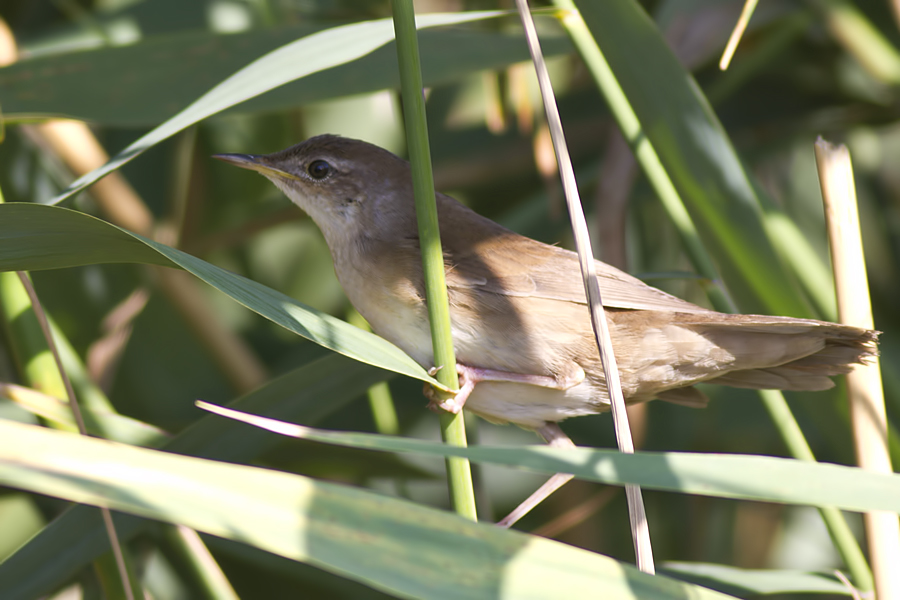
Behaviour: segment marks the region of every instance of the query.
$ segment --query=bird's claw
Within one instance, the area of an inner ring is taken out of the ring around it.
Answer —
[[[448,398],[441,398],[438,391],[434,387],[429,384],[425,384],[423,390],[424,394],[429,400],[428,408],[434,412],[439,413],[445,411],[454,414],[458,414],[462,409],[462,405],[457,400],[458,393]]]
[[[443,396],[449,392],[439,391],[429,384],[425,384],[423,392],[429,400],[428,408],[435,412],[445,411],[454,414],[459,414],[463,407],[474,386],[475,382],[470,380],[466,375],[467,369],[457,364],[457,371],[460,389],[452,395],[448,397]],[[429,375],[433,376],[443,367],[432,367],[429,371]]]

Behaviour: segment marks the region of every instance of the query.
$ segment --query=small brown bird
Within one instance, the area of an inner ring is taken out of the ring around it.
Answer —
[[[564,419],[608,410],[606,384],[593,335],[577,258],[573,252],[525,238],[476,213],[444,194],[436,195],[455,348],[464,382],[463,394],[441,406],[457,412],[462,401],[471,411],[495,423],[510,422],[536,431],[551,443],[565,437],[555,424]],[[635,403],[656,398],[690,406],[704,406],[707,398],[692,386],[703,381],[750,389],[823,390],[834,386],[830,377],[844,373],[876,352],[877,332],[815,320],[768,316],[723,314],[683,301],[597,260],[596,267],[626,402]],[[218,158],[265,175],[314,220],[323,233],[333,257],[336,274],[351,302],[379,335],[393,342],[426,368],[434,365],[409,164],[386,150],[364,142],[324,134],[270,155],[217,154]]]

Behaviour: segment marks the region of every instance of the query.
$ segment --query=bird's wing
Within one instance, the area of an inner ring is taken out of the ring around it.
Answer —
[[[532,297],[586,304],[584,288],[577,255],[570,251],[538,242],[504,230],[500,237],[493,236],[469,246],[462,246],[465,250],[447,253],[448,270],[447,281],[449,287],[460,289],[477,289],[497,294],[516,297]],[[710,311],[648,285],[634,277],[600,261],[594,261],[604,306],[613,308],[643,310],[659,310],[696,313]]]
[[[482,291],[513,297],[529,297],[587,304],[577,255],[573,252],[519,235],[478,214],[446,195],[437,194],[442,243],[447,267],[447,286],[462,291]],[[704,314],[711,311],[666,293],[600,261],[594,261],[604,306],[623,309],[672,311]]]

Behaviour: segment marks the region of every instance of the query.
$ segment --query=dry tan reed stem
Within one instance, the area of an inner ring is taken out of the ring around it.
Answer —
[[[548,124],[553,141],[571,221],[588,303],[590,307],[592,324],[610,397],[611,411],[619,450],[625,453],[634,453],[634,446],[608,326],[602,302],[587,226],[578,192],[573,166],[569,154],[556,101],[532,16],[529,10],[527,0],[515,0],[538,79]],[[648,523],[640,486],[626,483],[625,488],[631,528],[634,543],[637,567],[645,573],[655,574],[655,567]]]
[[[758,2],[758,0],[745,0],[744,6],[737,23],[729,38],[727,45],[720,60],[719,66],[722,71],[727,70],[739,43],[739,42],[745,31]]]
[[[71,120],[50,120],[34,126],[39,133],[73,173],[79,177],[105,164],[110,158],[85,123]],[[136,192],[119,172],[114,172],[96,183],[91,189],[91,193],[100,208],[110,221],[133,232],[143,235],[150,235],[154,222],[153,216]]]
[[[874,330],[850,154],[845,146],[835,146],[819,137],[815,150],[828,227],[840,319],[842,323]],[[849,405],[858,463],[863,469],[892,474],[887,438],[887,421],[878,358],[856,368],[847,377]],[[875,580],[876,596],[879,600],[900,599],[900,525],[897,514],[875,510],[864,515],[870,562]]]

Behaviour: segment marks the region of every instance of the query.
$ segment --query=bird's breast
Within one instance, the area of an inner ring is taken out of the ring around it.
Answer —
[[[421,365],[427,367],[433,364],[433,352],[426,306],[413,283],[405,277],[391,277],[389,271],[381,269],[336,268],[337,275],[350,301],[371,326],[374,332],[402,349]]]

